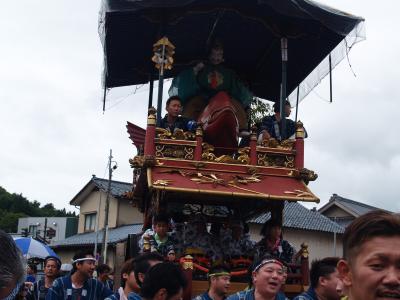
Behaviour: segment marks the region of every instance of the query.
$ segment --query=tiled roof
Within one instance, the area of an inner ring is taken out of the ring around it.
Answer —
[[[95,241],[95,232],[91,232],[89,233],[83,233],[74,235],[67,238],[63,240],[56,241],[50,245],[53,248],[62,247],[75,246],[94,245]],[[108,235],[108,244],[114,244],[126,240],[129,234],[136,234],[141,232],[143,224],[133,224],[129,225],[122,226],[115,228],[109,230]],[[98,243],[101,243],[103,236],[103,232],[102,230],[98,232],[98,237],[97,239]]]
[[[344,227],[343,227],[316,211],[310,210],[305,207],[299,203],[295,202],[285,202],[285,205],[283,213],[283,227],[307,230],[329,232],[344,233]],[[269,212],[258,215],[247,222],[252,223],[262,224],[269,220],[271,216]]]
[[[336,194],[333,194],[328,203],[335,202],[342,205],[343,206],[352,212],[357,216],[360,216],[371,211],[377,210],[381,209],[376,207],[372,206],[359,202],[342,197]]]
[[[111,184],[111,194],[115,197],[120,197],[126,193],[127,192],[132,190],[133,186],[131,183],[129,183],[118,181],[113,181],[112,179]],[[107,191],[108,187],[108,181],[109,180],[96,177],[93,177],[92,180],[98,188],[102,190]]]

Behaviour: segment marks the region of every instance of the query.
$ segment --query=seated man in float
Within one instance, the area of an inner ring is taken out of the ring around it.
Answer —
[[[252,94],[245,86],[234,72],[223,65],[223,48],[221,43],[215,43],[210,52],[209,58],[207,63],[199,63],[195,67],[184,71],[177,76],[173,81],[169,91],[170,95],[177,95],[182,99],[184,108],[183,114],[187,117],[192,118],[203,125],[204,137],[204,142],[208,143],[214,146],[215,150],[214,154],[218,156],[224,154],[232,154],[238,145],[238,135],[240,131],[247,129],[248,126],[245,108],[249,106],[253,98]]]
[[[161,214],[154,216],[153,223],[153,229],[149,229],[145,231],[141,238],[139,242],[139,247],[140,245],[141,252],[146,252],[145,245],[145,241],[147,240],[149,244],[151,252],[156,252],[160,253],[163,257],[167,257],[168,253],[174,246],[174,240],[169,232],[169,219],[166,215]]]
[[[180,115],[182,111],[181,99],[177,96],[171,96],[166,102],[166,109],[167,113],[163,119],[161,119],[160,127],[169,130],[172,134],[176,129],[180,129],[184,131],[194,131],[196,128],[196,122]]]
[[[219,244],[216,243],[213,237],[207,230],[207,225],[205,217],[200,214],[196,214],[192,219],[190,223],[186,226],[184,235],[185,237],[185,252],[188,254],[204,256],[209,259],[213,261],[219,261],[222,257],[222,252]]]
[[[200,62],[194,67],[180,73],[172,82],[169,92],[170,95],[177,95],[182,99],[184,107],[193,97],[201,95],[204,99],[202,99],[206,102],[218,93],[222,91],[227,92],[230,96],[239,101],[243,108],[249,107],[253,97],[252,93],[247,89],[237,76],[234,71],[223,66],[224,58],[223,59],[224,52],[222,44],[218,42],[216,42],[211,49],[207,63]]]
[[[228,226],[222,229],[220,234],[221,238],[221,244],[225,246],[223,250],[225,259],[237,259],[246,256],[251,256],[255,245],[255,242],[252,241],[249,234],[244,232],[244,224],[240,221],[232,221]]]
[[[291,106],[289,101],[285,101],[284,109],[285,113],[285,124],[286,126],[284,135],[282,132],[282,126],[280,110],[280,103],[276,102],[273,106],[274,111],[274,115],[264,117],[261,122],[258,139],[260,142],[266,139],[273,138],[280,141],[286,139],[293,139],[296,132],[296,125],[294,121],[288,118],[291,112]],[[307,134],[305,130],[305,137],[307,137]]]

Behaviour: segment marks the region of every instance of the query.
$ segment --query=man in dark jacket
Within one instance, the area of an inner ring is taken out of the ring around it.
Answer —
[[[196,128],[196,122],[180,115],[182,111],[182,107],[181,100],[178,96],[171,96],[166,103],[166,109],[167,113],[161,121],[160,127],[168,130],[172,133],[174,133],[175,129],[180,129],[184,131],[194,131]]]
[[[81,251],[74,255],[72,264],[73,266],[72,274],[59,278],[54,281],[53,285],[49,290],[46,297],[46,300],[102,300],[113,293],[99,281],[93,278],[92,277],[95,267],[96,260],[93,256],[91,252],[85,251]]]
[[[312,264],[310,272],[310,281],[311,285],[309,289],[305,292],[300,295],[295,297],[293,300],[339,300],[341,297],[343,287],[343,283],[339,277],[339,274],[337,268],[337,264],[340,258],[334,257],[328,257],[323,259],[314,261]]]

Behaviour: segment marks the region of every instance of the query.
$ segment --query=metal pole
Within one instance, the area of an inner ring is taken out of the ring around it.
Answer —
[[[330,102],[331,104],[333,100],[332,99],[332,69],[331,54],[329,54],[329,70],[330,86]]]
[[[299,85],[297,88],[297,92],[296,107],[295,122],[296,124],[297,122],[298,115],[298,111],[299,95]]]
[[[105,206],[105,215],[104,222],[103,239],[102,245],[103,257],[103,261],[104,265],[106,263],[107,255],[107,245],[108,225],[109,206],[110,198],[111,185],[112,171],[111,165],[112,155],[112,151],[110,148],[109,163],[108,165],[109,169],[109,179],[108,184],[106,201]]]
[[[286,126],[285,105],[286,96],[287,74],[287,69],[288,53],[287,49],[288,47],[288,43],[287,38],[283,37],[282,39],[281,37],[281,44],[282,66],[282,76],[281,93],[280,106],[281,128],[281,138],[282,140],[286,139]]]
[[[97,258],[98,243],[98,239],[99,223],[100,214],[101,204],[101,195],[102,191],[100,190],[99,189],[100,199],[99,197],[99,202],[97,212],[96,222],[95,231],[95,244],[94,253],[94,257]]]
[[[47,243],[46,240],[47,225],[47,221],[48,221],[46,216],[45,220],[44,229],[43,239],[45,244]]]
[[[164,69],[164,62],[163,60],[160,67],[159,78],[158,92],[157,111],[157,126],[160,126],[161,120],[161,109],[162,103],[163,89]],[[162,60],[166,59],[165,58],[165,45],[163,45],[162,52]]]
[[[152,107],[153,96],[154,82],[152,74],[150,74],[149,83],[150,84],[149,89],[149,93],[148,108]]]

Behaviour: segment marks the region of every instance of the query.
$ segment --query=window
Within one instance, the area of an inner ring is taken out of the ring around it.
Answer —
[[[85,222],[84,231],[93,231],[95,230],[96,218],[97,214],[95,213],[85,214]]]
[[[36,237],[38,233],[38,226],[36,225],[29,225],[29,235],[33,237]]]

